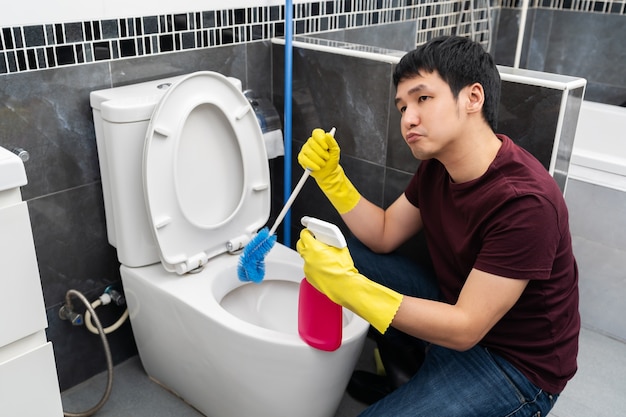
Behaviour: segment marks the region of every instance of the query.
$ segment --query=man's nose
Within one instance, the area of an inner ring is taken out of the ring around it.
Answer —
[[[405,127],[410,128],[416,126],[420,123],[420,118],[418,113],[415,109],[409,108],[407,108],[404,113],[403,116],[402,121],[405,126]]]

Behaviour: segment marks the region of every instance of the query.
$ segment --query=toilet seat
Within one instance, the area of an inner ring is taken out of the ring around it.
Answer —
[[[270,210],[270,189],[269,170],[262,133],[250,104],[242,93],[227,77],[213,72],[198,72],[182,78],[170,86],[155,108],[146,135],[143,159],[143,189],[152,232],[158,244],[162,264],[169,271],[183,274],[204,265],[207,261],[233,247],[243,246],[268,219]]]

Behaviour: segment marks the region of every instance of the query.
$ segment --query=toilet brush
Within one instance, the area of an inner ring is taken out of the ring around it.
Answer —
[[[251,281],[257,283],[261,282],[265,275],[265,264],[264,260],[267,254],[273,247],[277,239],[275,232],[278,226],[283,219],[309,175],[311,171],[306,169],[295,188],[273,225],[271,229],[264,227],[258,232],[244,248],[239,260],[237,272],[239,280],[244,281]]]
[[[239,261],[237,271],[239,280],[244,281],[251,281],[257,283],[261,282],[265,275],[265,257],[273,247],[277,239],[275,232],[293,203],[311,172],[307,167],[302,175],[284,206],[275,221],[271,229],[265,227],[258,232],[245,247]],[[335,128],[332,128],[329,133],[334,137]]]

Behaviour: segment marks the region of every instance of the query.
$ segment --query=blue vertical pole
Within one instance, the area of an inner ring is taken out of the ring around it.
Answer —
[[[293,11],[292,0],[286,0],[285,11],[285,30],[284,75],[284,144],[285,151],[284,164],[284,188],[283,192],[284,198],[284,203],[286,203],[291,193],[292,137],[292,94],[293,60],[292,42],[293,34]],[[283,222],[283,228],[284,232],[283,239],[283,244],[289,248],[291,245],[290,233],[291,221],[291,211],[289,210],[286,215]]]

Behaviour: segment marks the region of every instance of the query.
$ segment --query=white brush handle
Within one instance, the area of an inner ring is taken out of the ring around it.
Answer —
[[[290,208],[303,186],[310,174],[311,170],[307,168],[304,172],[301,177],[291,194],[289,198],[282,209],[269,232],[270,236],[274,234],[277,228],[284,218],[287,212]]]
[[[275,221],[272,227],[269,232],[269,235],[273,235],[280,224],[284,218],[286,214],[291,207],[295,199],[301,190],[304,184],[311,173],[311,169],[307,167],[302,175],[284,206]],[[329,133],[333,138],[336,130],[334,126]]]

